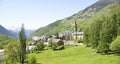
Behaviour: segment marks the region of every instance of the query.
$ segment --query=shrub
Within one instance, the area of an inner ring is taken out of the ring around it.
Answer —
[[[49,40],[48,47],[51,47],[52,49],[53,45],[54,42],[52,38]]]
[[[58,47],[56,43],[54,43],[52,49],[55,50],[61,50],[65,49],[64,45],[59,46]]]
[[[0,41],[0,49],[3,49],[3,45]]]
[[[10,42],[6,45],[4,49],[6,50],[4,51],[5,53],[2,58],[6,63],[7,64],[8,63],[12,64],[16,64],[17,61],[18,63],[20,51],[19,49],[19,45],[20,47],[19,41],[12,41]],[[0,58],[0,60],[1,60],[1,59]]]
[[[60,50],[64,49],[64,44],[63,40],[59,40],[57,43],[52,39],[50,39],[48,46],[49,48],[50,46],[52,50]]]
[[[37,45],[38,50],[44,50],[45,46],[43,41],[40,41]]]
[[[52,44],[52,49],[55,50],[57,50],[57,44],[55,43]]]
[[[32,55],[31,55],[28,61],[28,64],[37,64],[37,60],[34,54]]]
[[[44,50],[45,46],[43,41],[40,41],[34,49],[34,51],[40,51]]]
[[[116,53],[120,54],[120,36],[118,36],[110,45],[110,49]]]
[[[62,46],[58,46],[59,51],[60,50],[65,49],[64,45],[60,45]]]
[[[34,52],[37,52],[38,50],[38,48],[36,46],[34,49]]]

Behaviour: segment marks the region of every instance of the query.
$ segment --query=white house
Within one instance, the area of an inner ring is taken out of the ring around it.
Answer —
[[[77,39],[75,38],[82,40],[83,40],[83,32],[76,31],[78,32],[73,32],[72,35],[73,35],[73,39]]]
[[[4,55],[4,51],[6,51],[4,49],[0,49],[0,61],[2,59]]]

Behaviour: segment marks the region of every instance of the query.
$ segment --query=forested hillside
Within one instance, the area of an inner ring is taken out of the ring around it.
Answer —
[[[78,31],[80,29],[84,29],[85,27],[91,23],[91,21],[87,20],[87,19],[96,14],[96,12],[100,11],[101,9],[110,4],[120,2],[119,0],[99,0],[99,1],[92,5],[81,11],[80,11],[77,13],[67,18],[59,20],[44,27],[42,27],[35,31],[31,36],[38,36],[46,34],[54,34],[58,32],[58,33],[66,31],[74,31],[74,22],[76,21],[78,24]]]
[[[85,31],[84,38],[85,44],[89,45],[87,46],[92,46],[93,49],[94,47],[97,51],[98,52],[107,53],[111,50],[115,51],[115,52],[119,53],[120,51],[117,51],[120,49],[119,45],[120,47],[120,43],[117,41],[120,40],[116,37],[120,36],[120,4],[111,4],[113,5],[109,5],[103,9],[98,13],[91,18],[87,20],[90,20],[92,22],[90,26],[89,24],[88,28],[87,26]]]

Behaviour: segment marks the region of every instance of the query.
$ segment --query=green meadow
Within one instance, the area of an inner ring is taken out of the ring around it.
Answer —
[[[104,55],[96,53],[95,50],[84,46],[72,46],[74,47],[67,48],[63,50],[56,51],[50,50],[52,49],[44,51],[43,51],[40,53],[32,53],[28,55],[29,57],[34,54],[36,56],[37,62],[39,64],[118,64],[120,63],[119,59],[120,60],[118,55],[111,54],[107,55]]]

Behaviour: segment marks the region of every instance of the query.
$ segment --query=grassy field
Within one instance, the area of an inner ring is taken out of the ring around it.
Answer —
[[[32,54],[35,54],[37,59],[37,62],[41,64],[119,64],[120,62],[119,56],[111,54],[112,55],[106,55],[96,54],[94,50],[90,48],[87,48],[83,46],[77,46],[75,47],[67,48],[64,50],[56,51],[48,50],[41,52],[43,53],[37,53],[39,54],[33,53],[29,54],[30,57]]]

